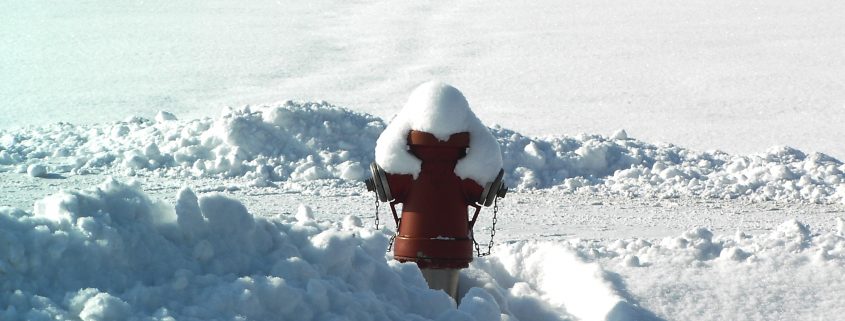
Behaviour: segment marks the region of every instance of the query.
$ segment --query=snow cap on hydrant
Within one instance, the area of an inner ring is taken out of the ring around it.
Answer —
[[[445,83],[434,81],[430,81],[420,85],[413,91],[404,107],[390,123],[378,139],[375,148],[375,161],[387,172],[397,174],[410,174],[416,178],[420,173],[422,161],[410,153],[407,147],[407,137],[411,130],[429,133],[441,141],[447,141],[451,135],[462,132],[468,132],[470,136],[469,149],[466,156],[459,160],[454,171],[461,179],[472,179],[481,186],[494,180],[503,165],[500,147],[495,138],[470,109],[466,99],[459,90]]]
[[[375,151],[377,161],[371,165],[372,179],[367,180],[368,189],[375,191],[379,201],[389,202],[398,228],[393,247],[395,259],[404,262],[415,262],[421,269],[430,287],[445,290],[454,297],[458,280],[458,269],[467,267],[473,258],[473,228],[481,207],[492,205],[497,197],[504,197],[507,189],[503,184],[502,158],[498,143],[489,130],[473,113],[462,93],[450,85],[433,81],[422,84],[413,91],[406,105],[387,127],[378,139]],[[395,204],[403,203],[401,217],[396,213]],[[468,207],[475,209],[471,219],[469,216]]]

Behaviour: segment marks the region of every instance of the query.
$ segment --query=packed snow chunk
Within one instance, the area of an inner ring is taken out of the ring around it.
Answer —
[[[699,227],[690,230],[684,233],[680,237],[672,238],[665,238],[661,243],[662,246],[676,250],[683,254],[676,257],[677,261],[691,263],[715,259],[720,255],[723,249],[720,243],[713,241],[713,233],[708,229]]]
[[[168,121],[174,121],[178,120],[176,116],[173,114],[169,112],[165,111],[159,111],[155,116],[154,118],[156,122],[161,123]]]
[[[620,129],[616,131],[611,135],[611,137],[612,139],[617,140],[627,140],[628,138],[628,134],[624,129]]]
[[[779,246],[784,246],[787,251],[800,251],[809,247],[812,239],[810,230],[808,226],[794,219],[783,223],[777,227],[775,231],[770,234],[766,244],[768,247]]]
[[[459,310],[464,312],[472,316],[477,320],[501,321],[501,315],[500,308],[493,296],[486,291],[480,288],[472,288],[462,297]]]
[[[467,100],[461,92],[450,85],[435,81],[430,81],[418,86],[411,94],[406,104],[377,139],[375,151],[376,162],[388,172],[398,174],[409,174],[417,177],[421,169],[421,161],[408,152],[407,139],[410,130],[426,132],[430,133],[442,141],[448,140],[450,136],[457,133],[466,132],[470,133],[470,144],[466,156],[459,160],[455,168],[455,174],[464,179],[471,179],[482,185],[494,180],[503,164],[500,146],[495,138],[470,109]]]
[[[26,171],[29,176],[34,177],[42,177],[46,176],[48,172],[46,166],[45,166],[41,164],[32,164],[28,166]]]
[[[338,166],[340,173],[339,177],[345,180],[356,181],[360,181],[366,178],[369,173],[362,167],[360,163],[356,162],[349,161],[345,161]]]
[[[130,311],[131,307],[124,301],[107,293],[99,293],[95,290],[95,295],[84,300],[84,304],[79,314],[79,318],[83,321],[97,321],[126,320],[130,315]],[[87,296],[89,291],[82,290],[83,296]],[[72,300],[79,300],[77,297]]]
[[[313,210],[311,207],[304,204],[300,204],[298,207],[297,211],[295,216],[298,221],[303,222],[313,221],[314,219],[314,215]]]

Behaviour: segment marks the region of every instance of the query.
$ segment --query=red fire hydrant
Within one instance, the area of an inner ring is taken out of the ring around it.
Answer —
[[[376,162],[371,165],[372,178],[367,180],[368,189],[377,193],[379,201],[390,203],[398,229],[394,242],[394,259],[403,262],[416,262],[431,288],[444,290],[456,299],[459,269],[466,268],[473,258],[473,236],[472,229],[481,207],[492,205],[496,197],[504,197],[507,191],[502,182],[503,174],[501,156],[497,142],[470,110],[463,95],[453,87],[442,83],[430,82],[422,85],[415,90],[405,108],[388,127],[379,139],[376,154]],[[395,206],[403,203],[401,217],[397,214]],[[468,207],[474,208],[473,217],[469,216]],[[463,161],[470,162],[459,165]]]

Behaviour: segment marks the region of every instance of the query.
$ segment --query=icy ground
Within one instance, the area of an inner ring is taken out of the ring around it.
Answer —
[[[503,147],[508,182],[516,190],[501,201],[494,256],[476,260],[461,276],[463,299],[457,308],[442,294],[426,290],[415,267],[392,262],[383,255],[391,225],[387,208],[380,207],[383,234],[374,231],[375,201],[360,182],[384,121],[380,118],[323,104],[290,103],[226,110],[216,118],[183,121],[164,111],[151,120],[135,117],[122,122],[87,125],[67,124],[0,132],[0,216],[3,241],[0,252],[2,318],[12,320],[112,320],[133,318],[141,320],[269,320],[275,317],[322,320],[724,320],[837,320],[843,312],[845,249],[842,162],[828,156],[779,146],[756,156],[701,152],[683,147],[639,141],[620,131],[611,136],[532,137],[498,127],[492,131]],[[488,240],[492,209],[484,209],[478,233],[481,242]]]

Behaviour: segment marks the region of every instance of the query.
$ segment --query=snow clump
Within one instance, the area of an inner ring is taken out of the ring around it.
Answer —
[[[47,173],[47,169],[44,165],[40,164],[32,164],[28,166],[26,171],[28,175],[32,176],[33,177],[42,177],[46,175]]]

